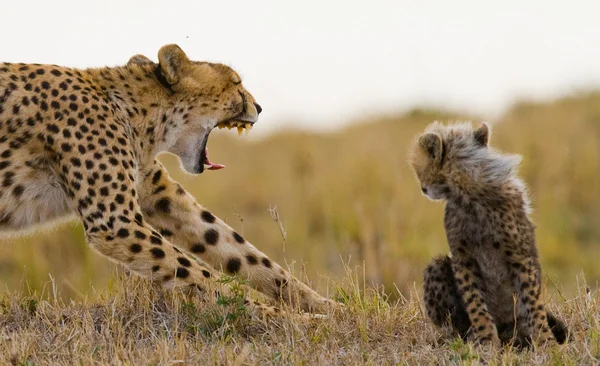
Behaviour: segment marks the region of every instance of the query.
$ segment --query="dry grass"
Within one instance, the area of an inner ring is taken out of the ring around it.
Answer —
[[[169,364],[181,360],[191,364],[294,363],[323,364],[403,363],[420,364],[468,362],[586,364],[600,363],[599,295],[575,280],[583,273],[594,289],[600,279],[600,132],[600,93],[590,93],[546,103],[520,103],[493,125],[492,144],[502,150],[524,155],[521,173],[532,193],[537,236],[549,304],[570,323],[575,333],[569,345],[520,354],[514,352],[492,353],[473,348],[432,327],[423,317],[418,300],[422,270],[433,255],[448,252],[442,224],[442,206],[423,198],[405,158],[411,139],[433,120],[479,120],[469,116],[417,110],[407,114],[375,118],[333,134],[287,132],[256,141],[240,140],[228,134],[215,134],[210,139],[211,157],[229,168],[194,178],[181,174],[174,159],[163,158],[171,173],[204,204],[271,257],[284,264],[322,293],[350,294],[347,310],[328,319],[305,322],[291,317],[264,322],[227,306],[201,304],[177,294],[164,294],[136,278],[115,278],[115,265],[88,249],[80,225],[72,224],[20,238],[7,238],[0,244],[0,280],[4,285],[0,309],[0,363],[128,364]],[[362,268],[348,275],[347,268]],[[57,280],[48,285],[49,274]]]
[[[135,277],[117,276],[111,287],[92,299],[65,302],[53,292],[52,282],[48,282],[45,294],[25,296],[19,293],[5,293],[0,300],[0,364],[26,365],[123,364],[147,365],[198,364],[320,364],[324,365],[383,364],[476,364],[482,362],[492,364],[598,364],[600,360],[600,294],[598,290],[588,293],[584,284],[581,293],[569,300],[555,299],[550,307],[566,320],[572,332],[568,345],[556,345],[520,352],[509,349],[493,350],[464,342],[443,329],[435,328],[425,318],[416,292],[411,292],[410,298],[392,302],[374,289],[360,290],[361,276],[349,271],[345,283],[337,287],[338,295],[348,306],[345,310],[330,314],[328,319],[304,319],[290,314],[274,319],[265,319],[250,314],[236,305],[219,305],[176,293],[164,292]]]
[[[366,283],[392,290],[397,286],[406,296],[416,282],[420,284],[422,270],[431,257],[448,251],[442,223],[443,207],[424,198],[406,160],[407,149],[412,139],[432,120],[480,119],[467,116],[415,110],[408,114],[379,117],[332,134],[286,132],[256,141],[241,139],[230,133],[214,133],[210,140],[211,158],[227,165],[227,169],[206,173],[197,178],[182,175],[174,158],[163,158],[173,176],[197,197],[199,202],[224,219],[262,250],[279,262],[286,262],[300,272],[306,263],[307,277],[316,281],[322,276],[339,279],[344,276],[343,262],[354,266],[366,263]],[[521,173],[532,194],[538,244],[545,275],[568,295],[573,295],[577,289],[574,278],[584,272],[589,282],[595,285],[600,279],[600,268],[597,264],[600,248],[600,94],[590,93],[549,103],[521,103],[493,124],[492,144],[504,151],[522,154],[524,158]],[[52,273],[63,297],[76,300],[90,294],[90,282],[100,289],[105,287],[114,265],[92,252],[85,243],[81,225],[68,224],[51,231],[23,238],[0,240],[0,280],[7,289],[16,289],[24,278],[38,291]],[[269,208],[277,207],[286,236],[284,246],[280,226],[273,222]]]

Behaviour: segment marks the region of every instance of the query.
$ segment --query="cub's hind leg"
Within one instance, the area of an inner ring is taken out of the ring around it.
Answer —
[[[462,299],[457,288],[451,264],[451,258],[447,256],[441,256],[435,258],[426,268],[424,272],[424,299],[427,315],[435,325],[442,326],[449,322],[462,338],[466,338],[468,334],[471,324]]]

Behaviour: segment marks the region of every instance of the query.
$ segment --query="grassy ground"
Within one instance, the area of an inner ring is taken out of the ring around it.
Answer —
[[[192,177],[182,174],[174,158],[163,158],[171,174],[198,198],[199,202],[224,219],[260,249],[279,262],[285,262],[298,271],[305,267],[308,278],[316,282],[320,277],[339,278],[344,276],[344,264],[365,265],[366,284],[385,287],[392,296],[397,286],[405,296],[421,278],[421,272],[431,257],[448,251],[442,222],[443,206],[424,198],[406,160],[409,143],[434,119],[480,121],[476,117],[438,112],[416,110],[406,114],[374,117],[335,133],[323,134],[296,132],[284,132],[259,140],[240,139],[231,131],[215,131],[209,141],[212,159],[227,165],[227,169]],[[573,295],[577,289],[575,278],[583,272],[590,283],[596,285],[600,278],[600,194],[600,93],[590,93],[546,103],[519,103],[493,124],[491,144],[502,150],[523,155],[521,174],[531,191],[539,250],[545,275],[567,295]],[[0,239],[0,283],[5,284],[4,289],[16,289],[25,278],[32,288],[39,290],[47,280],[50,272],[56,279],[56,285],[65,299],[78,299],[91,294],[89,285],[93,283],[98,289],[104,288],[115,266],[91,251],[84,241],[81,225],[72,223],[23,238]],[[284,242],[279,228],[272,219],[268,208],[278,208],[286,238]]]
[[[580,294],[568,300],[556,295],[548,306],[569,324],[572,339],[565,345],[554,345],[520,352],[510,349],[491,349],[464,342],[445,329],[436,328],[424,317],[418,292],[411,292],[408,298],[392,301],[373,289],[360,290],[360,275],[349,272],[348,277],[337,286],[338,298],[347,304],[346,310],[333,312],[325,319],[306,319],[289,313],[277,318],[265,319],[259,315],[248,313],[236,298],[208,302],[178,293],[165,292],[136,277],[115,276],[110,288],[89,299],[65,302],[56,294],[52,282],[48,282],[45,293],[25,296],[21,293],[5,293],[0,299],[0,364],[24,365],[127,364],[133,365],[216,364],[221,365],[264,364],[320,364],[325,365],[384,364],[435,365],[452,364],[532,364],[573,365],[600,363],[600,293],[596,290],[590,292],[582,282]]]
[[[532,194],[538,244],[549,303],[574,327],[574,340],[569,345],[535,352],[491,354],[474,349],[431,327],[422,314],[417,296],[421,287],[421,272],[431,257],[448,251],[442,223],[443,207],[424,198],[405,159],[410,141],[433,120],[480,120],[474,116],[419,110],[404,114],[374,117],[335,133],[284,132],[259,140],[242,139],[216,131],[210,139],[211,159],[227,165],[227,169],[193,178],[182,174],[174,158],[162,158],[172,175],[205,205],[272,258],[285,265],[324,294],[351,293],[347,311],[324,319],[301,322],[293,317],[266,322],[235,312],[223,323],[227,308],[216,305],[202,305],[178,295],[162,294],[135,278],[128,287],[114,276],[116,266],[87,248],[80,224],[71,223],[23,237],[0,238],[0,281],[3,285],[0,306],[0,363],[93,363],[168,364],[177,360],[193,363],[382,363],[445,363],[472,361],[575,363],[600,363],[600,335],[597,287],[600,278],[600,124],[600,93],[588,93],[544,103],[519,103],[493,124],[491,143],[500,150],[524,155],[521,173]],[[281,226],[273,221],[269,208],[279,211]],[[589,294],[578,280],[583,274],[592,290]],[[357,268],[358,277],[348,276],[347,268]],[[384,297],[374,295],[370,289],[375,287]]]

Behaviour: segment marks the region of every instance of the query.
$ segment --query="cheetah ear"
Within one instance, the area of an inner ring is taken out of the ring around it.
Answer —
[[[186,55],[180,47],[174,44],[166,45],[161,48],[158,53],[158,58],[162,73],[169,84],[173,85],[179,82],[183,68],[189,63],[189,61]]]
[[[132,56],[129,60],[126,66],[137,65],[154,64],[149,58],[143,55],[139,54]]]
[[[430,132],[431,133],[426,133],[420,136],[419,140],[419,144],[422,149],[434,163],[441,163],[442,152],[442,148],[443,148],[441,136],[439,134]]]
[[[483,147],[487,147],[488,145],[490,133],[490,129],[489,125],[485,122],[483,122],[473,133],[473,135],[475,142],[479,145]]]

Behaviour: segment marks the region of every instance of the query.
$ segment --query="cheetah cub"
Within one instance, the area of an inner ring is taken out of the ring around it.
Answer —
[[[431,200],[446,200],[444,224],[451,255],[434,259],[424,271],[424,299],[428,316],[438,327],[449,321],[462,337],[468,337],[480,342],[497,344],[513,341],[519,345],[526,345],[533,341],[539,344],[554,340],[564,344],[568,332],[563,322],[545,309],[541,296],[541,271],[535,241],[534,226],[530,217],[531,211],[525,185],[515,174],[521,156],[501,154],[489,147],[490,127],[484,123],[474,131],[469,123],[446,125],[434,121],[415,142],[410,152],[410,162],[421,185],[422,192]]]

